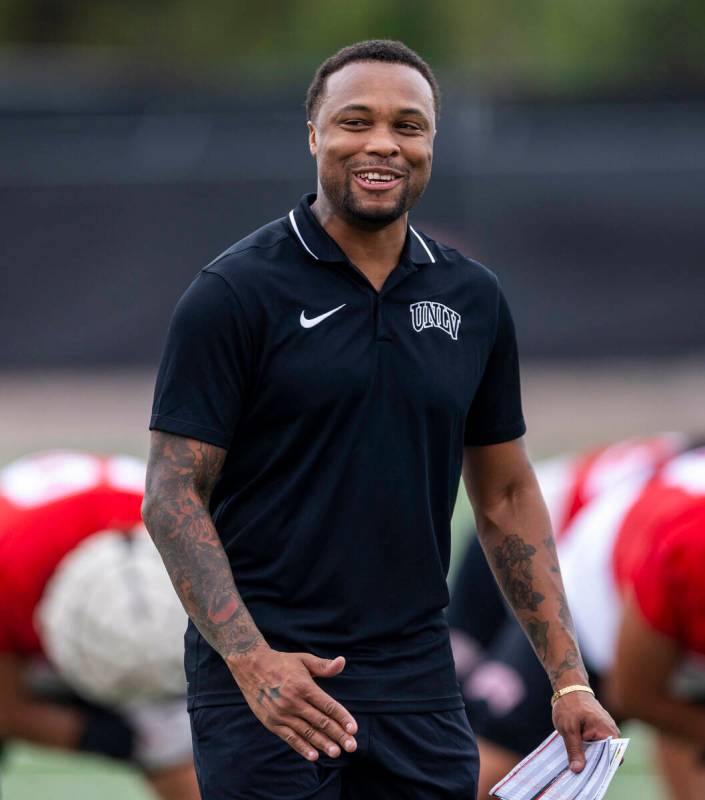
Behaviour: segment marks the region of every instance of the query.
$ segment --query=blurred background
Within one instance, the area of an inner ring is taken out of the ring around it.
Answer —
[[[705,4],[697,0],[438,0],[328,0],[207,0],[1,0],[0,13],[0,464],[30,450],[69,446],[145,455],[153,377],[173,305],[199,268],[256,226],[287,213],[303,192],[314,190],[315,169],[306,146],[304,91],[318,63],[341,46],[365,38],[399,38],[420,52],[437,72],[444,92],[433,179],[413,218],[417,227],[490,266],[500,277],[515,314],[520,341],[530,448],[537,457],[664,429],[705,430],[705,268]],[[24,748],[13,749],[0,779],[9,799],[83,797],[142,796],[128,773]],[[614,797],[659,798],[639,742],[617,782]],[[461,500],[454,530],[461,550],[468,508]]]

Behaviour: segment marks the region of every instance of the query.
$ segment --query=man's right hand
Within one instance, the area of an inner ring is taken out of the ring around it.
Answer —
[[[323,691],[314,681],[314,677],[328,678],[339,674],[345,667],[345,658],[325,659],[306,653],[284,653],[262,645],[243,655],[236,655],[225,660],[251,709],[263,725],[282,739],[307,760],[315,761],[321,751],[334,759],[341,755],[341,749],[351,753],[358,747],[354,735],[358,730],[356,721],[343,706]]]

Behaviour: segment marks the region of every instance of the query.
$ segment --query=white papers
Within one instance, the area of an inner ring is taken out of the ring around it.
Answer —
[[[584,743],[586,763],[583,771],[577,774],[569,771],[567,754],[562,737],[555,730],[544,742],[508,773],[491,791],[491,795],[502,800],[589,800],[602,800],[629,744],[629,739],[608,739]]]

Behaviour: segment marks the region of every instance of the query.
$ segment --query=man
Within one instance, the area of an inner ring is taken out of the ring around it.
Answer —
[[[668,459],[654,458],[651,469],[644,469],[647,459],[627,476],[626,461],[622,460],[622,479],[593,496],[573,519],[559,544],[560,561],[580,641],[599,696],[621,716],[638,718],[654,726],[659,733],[659,762],[674,799],[691,800],[704,796],[705,774],[699,759],[705,746],[705,714],[697,707],[705,698],[705,595],[701,571],[705,546],[705,449],[675,453]],[[552,689],[516,623],[508,616],[487,643],[483,657],[459,673],[468,709],[479,737],[482,762],[480,795],[485,798],[490,787],[551,731],[551,719],[545,708]],[[476,549],[468,552],[451,605],[450,622],[457,632],[455,646],[472,630],[475,612],[465,579],[482,575]],[[612,448],[625,455],[646,443],[630,442]],[[469,664],[460,647],[456,665]],[[486,627],[480,619],[478,631]]]
[[[317,194],[237,244],[201,272],[176,308],[157,382],[144,517],[191,619],[185,654],[195,756],[203,798],[450,798],[475,796],[477,768],[476,750],[458,692],[444,615],[452,511],[462,467],[484,539],[509,597],[531,634],[557,689],[587,686],[561,588],[546,510],[524,450],[513,325],[495,277],[482,267],[414,230],[407,215],[430,178],[439,96],[436,79],[425,61],[399,42],[369,41],[342,50],[319,67],[307,95],[309,146],[318,168]],[[581,740],[616,734],[616,726],[588,692],[570,690],[555,705],[555,723],[565,736],[574,769],[583,765]]]
[[[100,457],[78,451],[54,451],[26,456],[0,469],[0,712],[0,740],[19,740],[74,751],[98,754],[132,763],[139,768],[151,787],[163,800],[197,800],[198,794],[191,756],[188,721],[183,706],[183,687],[177,699],[158,696],[164,650],[135,652],[133,641],[144,644],[139,632],[117,636],[115,612],[138,604],[144,612],[175,611],[169,594],[161,604],[149,600],[155,590],[153,583],[143,591],[132,581],[116,581],[103,571],[105,549],[94,547],[108,537],[129,543],[137,525],[142,531],[141,544],[154,547],[141,526],[140,512],[144,483],[144,463],[126,456]],[[85,639],[87,623],[111,615],[101,630],[110,629],[104,654],[97,651],[97,643]],[[152,693],[150,699],[135,697],[142,687],[133,680],[136,674],[147,675]],[[99,608],[96,590],[106,587],[114,591],[108,602]],[[124,667],[106,662],[110,654],[122,656]],[[110,674],[122,682],[119,693],[110,681]],[[124,562],[112,559],[106,564],[111,570]],[[121,572],[120,578],[134,578],[135,572]],[[79,577],[82,586],[76,589],[69,583]],[[171,626],[162,626],[164,637],[172,633]],[[141,546],[135,542],[121,552]]]

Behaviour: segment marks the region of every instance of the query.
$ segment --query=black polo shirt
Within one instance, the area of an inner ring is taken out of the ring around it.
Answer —
[[[446,579],[450,554],[450,522],[460,479],[463,445],[486,445],[511,440],[524,434],[513,323],[495,277],[489,270],[409,227],[401,258],[379,294],[319,225],[309,207],[315,196],[306,196],[288,216],[268,224],[236,244],[201,271],[175,308],[158,377],[150,427],[212,443],[229,450],[210,507],[241,595],[268,643],[276,649],[347,657],[342,675],[319,683],[352,711],[449,709],[461,707],[443,611],[448,602]],[[185,643],[190,706],[244,701],[222,660],[190,623]]]

